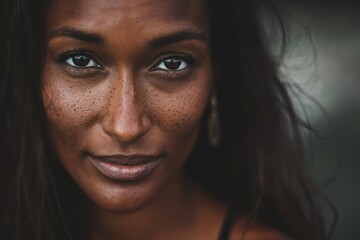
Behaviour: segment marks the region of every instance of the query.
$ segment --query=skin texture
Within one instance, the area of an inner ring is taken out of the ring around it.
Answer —
[[[43,76],[43,94],[54,144],[62,164],[99,210],[94,212],[98,219],[103,219],[98,215],[108,210],[120,213],[132,213],[142,209],[155,209],[156,207],[147,207],[150,203],[164,207],[164,203],[175,202],[169,205],[185,205],[177,202],[184,201],[183,182],[181,168],[196,141],[201,117],[208,102],[208,97],[212,81],[209,36],[209,26],[205,5],[199,1],[155,1],[56,1],[50,6],[47,16],[47,31],[49,38]],[[120,154],[125,155],[141,154],[162,156],[159,165],[146,178],[131,183],[111,180],[97,171],[90,162],[89,154],[100,156]],[[189,55],[196,59],[196,63],[190,64],[182,71],[154,70],[160,57],[174,52]],[[80,68],[70,67],[66,59],[58,59],[63,53],[80,49],[92,55],[94,59],[102,67]],[[184,31],[190,31],[200,33],[205,37],[201,40],[193,39],[167,44],[149,45],[153,40]],[[59,34],[59,30],[70,27],[88,33],[95,34],[101,38],[101,43],[90,43]]]
[[[181,169],[196,142],[201,118],[208,103],[212,80],[212,70],[210,48],[209,18],[205,2],[185,0],[112,0],[106,1],[90,0],[84,1],[56,0],[48,9],[46,18],[48,42],[43,75],[43,98],[48,117],[53,144],[61,162],[70,175],[89,198],[89,239],[126,239],[176,239],[216,239],[227,208],[225,204],[213,199],[184,177]],[[159,156],[158,165],[145,177],[135,181],[114,181],[98,171],[91,162],[91,156],[130,155],[135,154]],[[181,60],[181,70],[163,69],[165,59]],[[73,66],[76,57],[92,58],[85,67]],[[169,42],[168,36],[184,32],[187,37]],[[237,238],[242,231],[235,230],[232,237]]]
[[[151,40],[190,28],[202,32],[208,36],[207,21],[195,17],[204,15],[196,5],[185,8],[194,9],[193,17],[178,12],[176,8],[184,6],[175,1],[103,1],[56,1],[48,12],[48,33],[69,26],[100,35],[104,44],[91,44],[68,37],[55,37],[50,39],[43,75],[44,91],[44,99],[51,125],[52,134],[57,151],[63,164],[75,180],[94,202],[106,208],[122,211],[131,211],[145,205],[172,178],[178,174],[196,139],[200,119],[207,104],[211,80],[211,69],[209,47],[207,43],[197,40],[183,41],[154,48],[147,46]],[[98,174],[88,162],[87,153],[99,156],[120,154],[124,155],[143,154],[164,156],[154,172],[144,181],[127,184],[111,181]],[[159,55],[165,55],[172,52],[183,52],[194,55],[198,59],[198,63],[184,71],[151,70]],[[97,68],[74,70],[66,62],[58,61],[57,57],[63,53],[75,49],[83,49],[94,54],[97,62],[102,65],[101,70]],[[165,12],[159,15],[155,12]]]

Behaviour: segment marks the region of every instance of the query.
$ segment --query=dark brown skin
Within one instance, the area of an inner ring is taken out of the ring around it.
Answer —
[[[212,70],[210,48],[209,18],[205,2],[191,0],[114,0],[104,1],[92,0],[82,1],[58,0],[53,2],[47,13],[47,32],[49,37],[43,75],[43,96],[50,124],[53,142],[60,159],[65,168],[89,198],[89,239],[217,239],[227,207],[224,203],[213,199],[183,176],[182,167],[196,142],[201,118],[208,103],[212,80]],[[112,180],[102,174],[90,163],[89,156],[130,155],[135,154],[161,156],[157,167],[143,178],[132,182]],[[265,227],[260,227],[249,231],[244,239],[286,239],[282,234]],[[96,35],[96,41],[79,40],[68,28],[83,33]],[[242,234],[242,220],[239,215],[232,233],[232,239],[238,239]],[[153,41],[187,31],[187,37],[171,42]],[[165,65],[164,59],[176,59],[176,64]],[[80,56],[86,57],[84,61],[76,61]],[[63,57],[66,52],[72,53]]]

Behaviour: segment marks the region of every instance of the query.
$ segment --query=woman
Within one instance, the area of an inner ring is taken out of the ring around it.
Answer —
[[[7,2],[3,8],[0,118],[1,134],[1,166],[0,239],[285,239],[325,239],[321,218],[314,196],[315,191],[303,170],[303,159],[297,118],[284,84],[279,80],[276,63],[272,57],[264,40],[258,12],[259,3],[255,1],[177,1],[146,0],[86,1],[35,1],[17,0]]]

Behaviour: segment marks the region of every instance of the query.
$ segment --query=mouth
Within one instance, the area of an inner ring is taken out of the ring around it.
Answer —
[[[146,155],[137,155],[125,156],[121,155],[101,156],[97,156],[88,154],[90,161],[95,168],[103,175],[108,178],[112,180],[123,182],[129,182],[138,181],[144,178],[152,173],[158,165],[162,156],[160,155],[156,156]]]

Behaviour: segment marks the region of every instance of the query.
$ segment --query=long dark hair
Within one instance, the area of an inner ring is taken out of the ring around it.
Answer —
[[[222,125],[222,135],[220,145],[215,148],[209,145],[206,128],[208,112],[204,116],[200,136],[194,151],[185,167],[188,174],[211,193],[225,201],[251,222],[260,221],[277,229],[296,239],[325,239],[325,233],[316,195],[317,191],[306,174],[300,132],[299,121],[284,83],[279,79],[278,64],[272,55],[264,38],[261,20],[257,11],[261,1],[247,0],[237,0],[217,1],[209,1],[211,19],[212,37],[212,56],[214,67],[218,73],[215,78],[215,87],[219,101],[219,114]],[[8,0],[2,2],[0,46],[1,50],[0,69],[0,186],[0,239],[83,239],[82,195],[60,164],[49,140],[46,117],[41,95],[41,68],[45,50],[44,17],[47,1]],[[208,167],[206,173],[200,168],[204,161]]]

